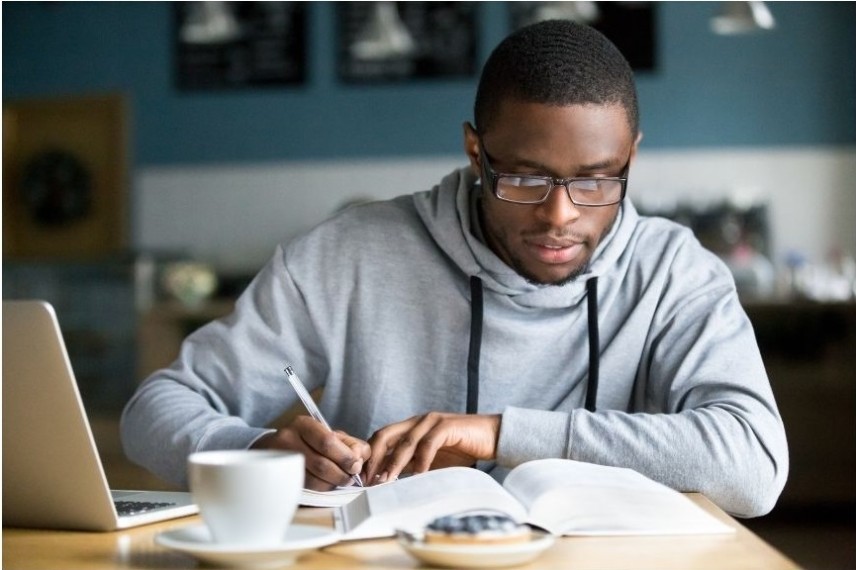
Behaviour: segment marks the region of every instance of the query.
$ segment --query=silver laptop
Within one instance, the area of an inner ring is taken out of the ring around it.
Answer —
[[[110,531],[197,513],[189,493],[150,491],[110,491],[53,308],[44,301],[3,301],[2,308],[2,514],[4,526]]]

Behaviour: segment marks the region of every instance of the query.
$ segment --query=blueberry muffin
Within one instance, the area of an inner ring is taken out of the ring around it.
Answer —
[[[462,513],[454,515],[443,516],[434,520],[425,528],[424,537],[425,542],[433,544],[468,545],[489,545],[519,543],[531,540],[531,531],[528,526],[519,524],[506,515],[497,513]]]

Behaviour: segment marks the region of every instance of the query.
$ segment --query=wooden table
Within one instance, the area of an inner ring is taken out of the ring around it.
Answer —
[[[737,530],[734,534],[719,535],[633,537],[564,537],[535,561],[520,568],[531,569],[549,568],[588,569],[726,570],[732,568],[773,570],[796,569],[796,565],[700,495],[690,493],[689,498]],[[161,569],[195,568],[203,565],[192,557],[165,549],[155,544],[154,537],[159,532],[182,525],[200,523],[199,517],[190,517],[113,533],[94,533],[3,528],[2,562],[5,570],[41,569],[92,570],[111,568]],[[339,543],[308,554],[298,560],[292,569],[346,569],[363,568],[386,569],[419,567],[419,562],[412,558],[391,538]],[[296,520],[304,524],[331,525],[330,510],[301,508]]]

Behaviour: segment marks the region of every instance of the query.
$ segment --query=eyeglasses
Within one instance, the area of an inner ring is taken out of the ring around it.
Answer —
[[[547,176],[498,173],[491,167],[488,155],[482,144],[479,142],[481,159],[485,173],[490,181],[491,189],[496,197],[504,201],[521,204],[539,204],[545,202],[554,187],[563,186],[573,204],[578,206],[595,207],[608,206],[621,202],[626,194],[627,176],[629,169],[630,158],[622,169],[622,175],[618,177],[587,177],[557,178]]]

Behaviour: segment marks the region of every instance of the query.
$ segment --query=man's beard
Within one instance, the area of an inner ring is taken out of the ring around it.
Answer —
[[[524,273],[520,273],[523,278],[528,282],[535,285],[546,286],[552,286],[561,287],[575,280],[580,275],[586,272],[589,268],[591,259],[589,258],[586,262],[562,279],[551,281],[540,281],[531,276],[529,276]]]
[[[511,267],[529,283],[534,285],[543,286],[552,286],[561,287],[573,281],[578,277],[589,269],[595,251],[604,238],[612,229],[618,217],[616,212],[616,215],[604,229],[595,241],[587,259],[581,264],[567,275],[559,279],[548,281],[540,279],[527,270],[522,260],[512,254],[509,249],[510,263]],[[583,243],[590,243],[586,241]]]
[[[512,256],[510,260],[513,269],[530,284],[541,286],[555,286],[560,287],[569,283],[585,272],[590,266],[591,257],[578,267],[566,276],[558,280],[546,281],[538,278],[530,273],[516,256]]]

